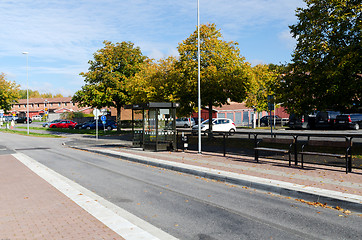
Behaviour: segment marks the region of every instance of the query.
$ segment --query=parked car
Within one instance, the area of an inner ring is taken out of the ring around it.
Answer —
[[[62,121],[55,123],[53,123],[48,127],[53,128],[66,128],[73,129],[77,123],[70,120],[60,120]]]
[[[44,125],[41,126],[45,127],[49,127],[51,124],[61,122],[59,121],[63,121],[60,119],[56,119],[58,120],[54,120],[50,122],[46,122],[42,124]]]
[[[32,118],[33,122],[34,120],[38,120],[38,121],[42,120],[42,116],[38,115],[36,115],[32,116]]]
[[[263,126],[269,126],[270,124],[274,125],[274,120],[275,118],[275,123],[276,125],[280,125],[285,123],[285,125],[288,121],[286,118],[285,120],[280,117],[281,116],[275,115],[267,115],[269,116],[265,116],[260,119],[260,125]]]
[[[193,118],[196,126],[198,123],[198,117],[194,117],[196,118]],[[202,119],[201,117],[201,124],[204,120],[203,117]]]
[[[230,135],[234,134],[236,130],[236,128],[235,124],[231,119],[223,118],[216,118],[212,120],[212,128],[213,132],[229,132]],[[209,118],[201,123],[201,131],[205,132],[203,133],[208,133],[209,131]],[[198,125],[196,125],[192,127],[192,134],[196,135],[198,132]]]
[[[290,128],[295,129],[313,129],[315,126],[316,115],[312,113],[310,114],[300,115],[294,114],[290,114],[288,124]]]
[[[109,130],[109,131],[114,129],[117,128],[117,123],[113,120],[106,120],[105,126],[101,120],[98,120],[98,128],[101,129],[105,129]],[[92,129],[96,129],[96,121],[94,120],[90,122],[88,122],[83,124],[81,128],[84,129],[88,129],[88,130]]]
[[[75,129],[82,129],[82,126],[86,124],[89,124],[95,121],[96,120],[92,120],[90,121],[79,123],[77,123],[74,128]]]
[[[317,113],[316,117],[315,128],[316,128],[323,129],[321,128],[329,129],[334,127],[337,115],[341,114],[340,112],[336,111],[321,111]]]
[[[335,127],[339,129],[352,129],[357,130],[361,128],[362,126],[362,114],[342,114],[336,116]]]
[[[27,117],[20,117],[15,120],[17,124],[18,123],[27,123],[28,120],[30,124],[31,122],[32,124],[32,119]]]
[[[176,127],[181,127],[188,128],[194,126],[196,124],[194,119],[193,118],[189,118],[184,117],[176,119]]]

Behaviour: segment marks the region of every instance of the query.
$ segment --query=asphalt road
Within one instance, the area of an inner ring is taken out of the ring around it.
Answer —
[[[66,148],[61,143],[72,139],[48,139],[0,133],[0,145],[27,155],[68,178],[157,227],[180,239],[201,239],[205,240],[226,239],[360,239],[362,218],[356,214],[342,217],[340,211],[311,206],[294,200],[264,192],[212,181],[170,171],[91,153]]]

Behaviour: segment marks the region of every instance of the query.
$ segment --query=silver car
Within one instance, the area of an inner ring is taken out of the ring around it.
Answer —
[[[176,119],[176,127],[180,127],[189,128],[195,125],[195,122],[193,118],[189,118],[184,117]]]

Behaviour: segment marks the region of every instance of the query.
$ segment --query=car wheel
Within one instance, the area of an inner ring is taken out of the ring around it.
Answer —
[[[235,128],[234,130],[233,128],[229,130],[229,135],[231,136],[235,134]]]
[[[52,128],[56,128],[56,126],[54,125],[52,126],[50,127]]]
[[[359,124],[358,123],[354,125],[353,129],[355,130],[359,130]]]
[[[49,127],[48,124],[44,124],[46,125],[43,127],[48,128]]]
[[[185,123],[184,128],[188,128],[188,125],[186,124]]]
[[[267,125],[265,123],[261,123],[261,124],[259,125],[263,127]]]
[[[73,129],[73,127],[71,126],[68,127],[69,129]]]
[[[85,128],[88,130],[92,129],[88,126],[88,127]]]
[[[108,131],[111,131],[112,129],[111,125],[110,127],[109,125],[107,128]]]

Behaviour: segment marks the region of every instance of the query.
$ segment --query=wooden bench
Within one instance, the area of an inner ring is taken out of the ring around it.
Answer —
[[[348,141],[327,141],[309,140],[306,144],[302,145],[302,149],[300,153],[301,155],[301,166],[303,169],[304,155],[324,156],[327,157],[345,158],[346,173],[353,171],[352,170],[352,155],[351,151],[352,143]],[[333,153],[327,153],[319,151],[316,151],[318,150],[322,148],[329,148],[345,149],[343,154]],[[305,149],[311,147],[315,147],[317,150],[313,151],[305,151],[307,150]]]
[[[275,152],[278,153],[288,154],[289,158],[289,166],[291,166],[291,159],[292,147],[295,142],[295,140],[294,139],[290,139],[270,138],[264,138],[259,140],[258,140],[254,149],[255,151],[255,161],[258,162],[259,155],[259,151]],[[276,148],[266,147],[260,147],[259,145],[261,142],[268,143],[285,144],[289,144],[289,148],[287,149]]]

